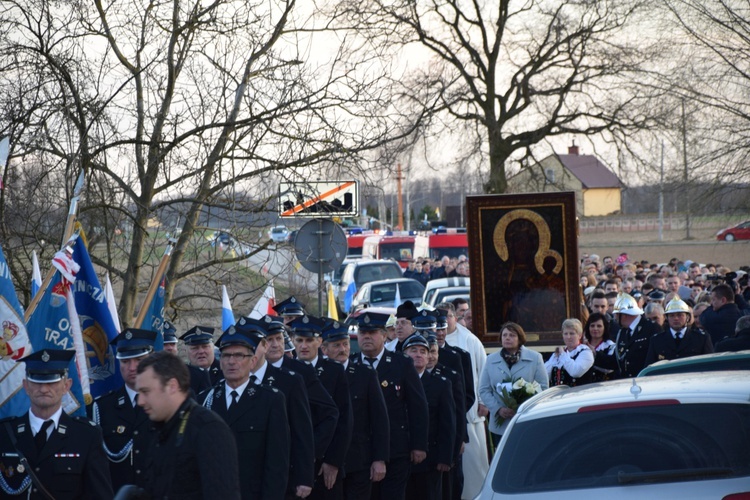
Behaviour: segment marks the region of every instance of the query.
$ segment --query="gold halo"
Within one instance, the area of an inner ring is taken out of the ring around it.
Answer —
[[[553,274],[557,274],[561,271],[563,263],[561,255],[557,252],[548,248],[547,250],[537,252],[535,256],[535,265],[537,269],[540,274],[544,274],[545,272],[543,265],[544,261],[547,257],[551,257],[555,259],[556,264],[553,270]]]
[[[538,232],[539,240],[539,247],[535,257],[535,264],[540,274],[544,273],[543,268],[541,264],[546,256],[551,255],[549,248],[551,237],[548,225],[541,216],[537,213],[527,209],[517,209],[509,212],[502,217],[496,225],[493,234],[493,243],[498,256],[504,261],[508,261],[508,250],[505,240],[505,233],[510,223],[516,220],[524,219],[528,220],[534,224]],[[562,259],[557,252],[552,251],[557,261],[555,270],[556,274],[562,266]]]

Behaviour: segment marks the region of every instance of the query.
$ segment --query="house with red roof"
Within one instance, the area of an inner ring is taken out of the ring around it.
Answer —
[[[621,192],[624,186],[618,177],[594,155],[580,154],[578,146],[574,144],[568,147],[568,154],[553,154],[543,159],[539,163],[521,171],[509,180],[509,193],[519,193],[572,191],[576,193],[578,215],[584,217],[611,215],[621,212]]]

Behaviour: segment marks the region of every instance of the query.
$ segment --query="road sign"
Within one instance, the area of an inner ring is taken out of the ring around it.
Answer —
[[[323,216],[330,217],[353,217],[358,216],[358,181],[313,181],[301,183],[281,183],[279,187],[279,212],[281,217],[319,217]]]

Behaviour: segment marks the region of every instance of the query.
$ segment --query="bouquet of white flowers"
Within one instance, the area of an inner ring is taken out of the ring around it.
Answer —
[[[501,400],[507,408],[516,411],[521,404],[536,394],[542,392],[542,388],[539,383],[535,381],[531,382],[527,382],[522,377],[515,380],[497,384],[496,390]],[[502,425],[505,420],[498,412],[496,415],[496,422],[498,426]]]

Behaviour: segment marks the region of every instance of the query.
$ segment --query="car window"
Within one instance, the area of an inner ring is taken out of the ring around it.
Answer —
[[[402,277],[400,269],[398,265],[394,263],[382,264],[361,266],[357,266],[354,272],[354,281],[358,287],[366,283],[385,279],[400,278]]]
[[[750,476],[750,404],[677,404],[670,404],[589,411],[519,422],[510,429],[492,480],[492,489],[499,493],[524,493],[551,490],[614,487],[632,484],[646,484]]]
[[[419,282],[402,281],[404,282],[381,283],[372,289],[371,298],[370,302],[373,304],[380,302],[393,302],[395,299],[397,283],[399,290],[399,294],[402,299],[420,297],[424,291],[424,287]]]

